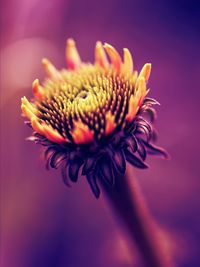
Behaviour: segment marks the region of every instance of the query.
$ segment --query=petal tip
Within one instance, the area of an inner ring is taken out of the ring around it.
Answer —
[[[104,68],[106,68],[109,64],[107,59],[106,54],[103,47],[102,43],[99,41],[96,42],[95,53],[95,63],[99,65]]]
[[[75,42],[73,38],[68,38],[66,42],[67,45],[70,46],[75,46]]]
[[[110,58],[112,64],[116,70],[118,74],[120,72],[122,61],[121,63],[121,58],[119,54],[115,48],[109,44],[108,43],[104,43],[103,47],[104,47],[106,51]]]
[[[146,63],[143,67],[140,73],[138,78],[143,77],[144,77],[146,83],[147,83],[150,76],[152,65],[151,63]]]
[[[66,46],[66,62],[67,60],[68,69],[74,70],[80,67],[81,61],[79,54],[76,47],[75,41],[71,38],[68,38],[70,39],[67,39]]]
[[[123,69],[125,74],[127,73],[131,75],[133,72],[133,61],[132,56],[129,50],[130,49],[124,48],[123,49],[124,56]]]

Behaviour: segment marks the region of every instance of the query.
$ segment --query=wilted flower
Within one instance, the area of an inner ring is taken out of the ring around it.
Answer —
[[[147,168],[145,161],[147,154],[155,154],[167,157],[166,151],[152,144],[155,139],[155,132],[152,125],[155,115],[154,104],[159,104],[155,99],[145,97],[149,91],[146,86],[150,75],[151,64],[145,64],[139,74],[134,70],[132,57],[128,49],[123,48],[123,61],[114,47],[108,44],[102,46],[101,42],[97,42],[95,50],[95,64],[83,63],[80,58],[73,40],[68,38],[66,50],[67,68],[59,71],[46,59],[42,60],[48,76],[41,86],[37,78],[32,84],[34,98],[30,103],[26,97],[22,97],[22,112],[29,119],[28,123],[34,130],[31,140],[46,146],[45,155],[48,167],[57,168],[61,165],[63,180],[68,184],[68,176],[73,183],[77,181],[81,168],[81,174],[86,176],[88,181],[95,196],[99,197],[100,192],[97,179],[102,179],[107,183],[113,186],[116,175],[125,173],[126,161],[139,168]]]

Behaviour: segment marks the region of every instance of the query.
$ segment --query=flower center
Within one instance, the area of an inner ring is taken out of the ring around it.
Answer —
[[[79,92],[77,96],[75,97],[77,98],[86,99],[88,96],[89,92],[84,89],[80,92]]]
[[[42,87],[37,78],[33,83],[32,88],[34,95],[34,102],[30,102],[23,96],[21,106],[23,114],[30,120],[32,128],[39,134],[56,143],[63,143],[88,144],[94,141],[98,142],[114,133],[122,130],[133,121],[148,91],[146,85],[150,74],[151,64],[145,64],[142,69],[139,75],[134,70],[132,56],[127,48],[123,48],[123,61],[115,48],[108,44],[102,46],[101,42],[97,42],[95,50],[95,63],[93,64],[82,62],[76,48],[75,43],[72,39],[68,39],[66,49],[66,56],[68,68],[58,71],[47,59],[43,59],[42,62],[49,78],[45,80]]]
[[[134,86],[135,80],[128,77],[121,77],[115,74],[112,68],[105,70],[96,66],[93,66],[85,64],[78,72],[61,72],[62,80],[58,81],[47,80],[45,84],[48,93],[44,99],[40,102],[36,102],[37,107],[40,111],[40,119],[44,121],[58,131],[63,136],[73,140],[71,132],[73,131],[74,125],[77,121],[82,123],[87,126],[89,130],[91,130],[96,140],[100,140],[102,136],[109,134],[109,130],[106,134],[106,121],[108,116],[116,126],[122,125],[125,116],[127,112],[129,98],[134,92]]]

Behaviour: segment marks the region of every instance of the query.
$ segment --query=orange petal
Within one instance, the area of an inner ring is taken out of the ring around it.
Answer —
[[[110,58],[111,62],[113,65],[117,72],[118,73],[120,73],[121,65],[122,63],[121,58],[119,54],[114,47],[106,43],[105,42],[104,47]]]
[[[71,133],[74,141],[77,144],[86,144],[92,142],[94,140],[94,136],[93,133],[86,124],[85,124],[80,120],[74,122],[74,128]]]
[[[31,117],[36,117],[38,113],[37,109],[35,108],[34,107],[27,99],[28,98],[24,97],[21,100],[21,109],[24,115],[29,119],[33,118]]]
[[[136,115],[139,108],[138,104],[138,100],[137,97],[136,97],[133,95],[131,95],[129,102],[128,112],[125,119],[126,119],[127,122],[131,122],[134,118]]]
[[[103,47],[101,42],[99,40],[96,44],[95,53],[95,63],[99,65],[104,68],[108,67],[109,64],[107,59],[106,54]]]
[[[110,111],[106,114],[106,123],[105,134],[106,136],[112,133],[116,127],[115,118]]]
[[[124,58],[123,69],[124,73],[132,74],[133,72],[133,61],[132,56],[130,52],[127,48],[125,48],[123,49],[124,53]]]
[[[43,124],[42,126],[44,129],[44,133],[47,139],[48,139],[53,142],[57,143],[61,144],[59,143],[64,143],[69,141],[69,140],[65,138],[61,135],[60,134],[57,130],[54,129],[50,126]]]
[[[44,58],[42,59],[42,63],[48,76],[52,78],[61,79],[62,79],[61,75],[57,69],[55,67],[48,59]]]
[[[31,120],[31,124],[34,130],[38,133],[44,136],[49,140],[56,143],[60,144],[61,143],[69,142],[69,140],[60,135],[57,130],[53,129],[52,127],[47,125],[43,123],[40,123],[34,116]]]
[[[39,84],[39,80],[37,79],[35,79],[32,84],[32,89],[33,93],[36,98],[41,100],[44,96],[44,88]]]
[[[36,118],[33,117],[31,120],[31,124],[34,130],[38,133],[42,135],[44,135],[44,128],[39,122]]]
[[[77,50],[76,47],[74,40],[70,38],[70,39],[67,40],[66,53],[66,57],[68,69],[74,70],[80,67],[81,63],[81,60]]]
[[[138,78],[144,77],[146,83],[147,83],[151,72],[151,64],[150,63],[146,63],[143,67],[140,73],[139,72],[139,77]]]

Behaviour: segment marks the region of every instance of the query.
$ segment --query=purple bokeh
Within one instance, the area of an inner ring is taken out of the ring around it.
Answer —
[[[149,0],[118,1],[114,0],[86,1],[77,0],[73,1],[55,0],[48,1],[28,0],[1,1],[1,148],[1,209],[0,266],[5,267],[93,267],[131,267],[129,256],[120,238],[117,226],[103,200],[95,200],[84,178],[81,179],[69,189],[62,182],[59,171],[46,171],[40,153],[42,148],[24,140],[32,132],[24,125],[20,109],[20,98],[25,95],[31,98],[31,83],[36,78],[44,79],[44,74],[40,63],[41,57],[47,57],[59,68],[65,67],[65,58],[64,54],[66,38],[73,37],[76,41],[81,57],[85,61],[93,61],[94,47],[97,40],[110,43],[121,52],[123,47],[128,47],[132,53],[136,69],[140,70],[144,63],[151,62],[153,67],[149,85],[151,89],[150,96],[157,99],[162,105],[157,107],[158,115],[156,126],[159,132],[159,143],[169,151],[172,159],[168,161],[152,158],[147,160],[151,166],[150,170],[135,171],[142,190],[152,213],[169,237],[172,251],[179,267],[200,267],[199,250],[200,226],[200,196],[199,139],[200,131],[199,114],[200,38],[200,7],[197,1],[159,1],[152,4]],[[137,254],[133,251],[133,257],[137,266]]]

